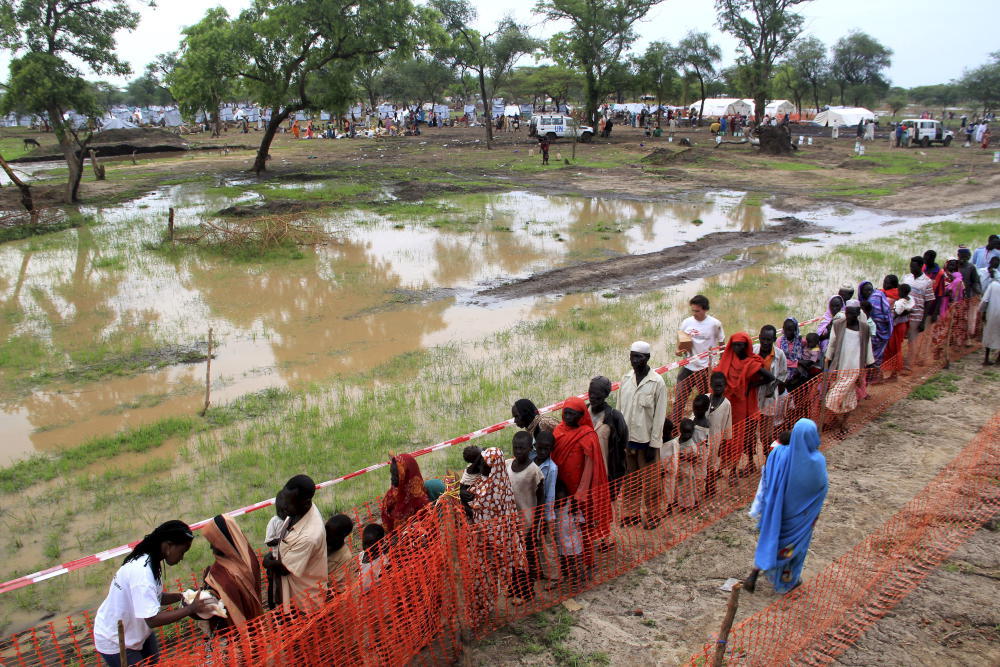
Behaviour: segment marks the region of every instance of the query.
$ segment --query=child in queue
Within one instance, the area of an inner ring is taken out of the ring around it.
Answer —
[[[585,565],[583,529],[585,518],[575,498],[569,495],[565,486],[561,481],[556,484],[557,518],[555,527],[557,550],[560,566],[561,580],[568,590],[572,590],[583,581]]]
[[[379,580],[385,568],[385,564],[382,552],[383,548],[382,543],[386,534],[385,530],[380,524],[372,523],[365,526],[362,531],[362,546],[363,550],[358,559],[359,580],[362,592],[368,592]]]
[[[548,548],[551,543],[551,536],[556,517],[555,511],[556,489],[558,474],[558,466],[551,459],[551,453],[555,443],[553,433],[542,430],[535,437],[535,462],[542,474],[542,505],[535,513],[534,535],[533,540],[535,548],[534,560],[529,558],[529,568],[533,568],[539,579],[546,579],[550,570],[547,566],[550,552]]]
[[[695,425],[692,419],[682,419],[679,425],[679,436],[662,446],[670,450],[676,462],[676,480],[674,484],[676,492],[676,505],[680,511],[687,511],[696,507],[701,494],[697,488],[696,470],[698,459],[698,444],[695,438]]]
[[[351,518],[344,514],[335,514],[325,523],[327,550],[327,571],[330,576],[329,585],[332,592],[342,592],[347,588],[349,570],[347,566],[353,559],[353,554],[347,540],[353,532],[354,524]]]
[[[707,416],[709,423],[709,448],[705,497],[712,498],[717,492],[718,481],[721,477],[722,471],[722,453],[728,446],[735,446],[730,443],[733,437],[732,406],[724,394],[727,387],[726,375],[717,371],[710,376],[710,388],[709,405]]]
[[[702,394],[695,397],[692,406],[692,420],[695,426],[694,439],[698,447],[698,457],[695,474],[698,486],[696,492],[699,498],[704,498],[706,494],[710,451],[710,441],[711,425],[707,415],[710,405],[710,398],[706,395]]]
[[[513,458],[506,460],[506,470],[512,489],[515,503],[521,514],[522,520],[521,524],[529,566],[527,570],[518,568],[514,570],[511,591],[511,603],[517,605],[534,599],[534,583],[537,573],[531,565],[535,560],[535,549],[534,530],[536,507],[544,503],[543,475],[537,464],[529,459],[532,447],[532,435],[526,431],[520,431],[514,434],[512,442]]]

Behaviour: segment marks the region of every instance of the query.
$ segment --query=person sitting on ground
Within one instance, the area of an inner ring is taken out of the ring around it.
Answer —
[[[358,578],[362,592],[367,593],[379,581],[386,566],[386,562],[383,557],[386,532],[382,526],[376,523],[366,524],[362,530],[362,552],[358,557]]]
[[[758,575],[763,571],[778,594],[785,594],[801,584],[801,576],[815,524],[822,509],[828,489],[828,480],[825,457],[819,452],[820,436],[815,423],[809,419],[800,419],[793,428],[788,446],[775,447],[767,461],[762,475],[760,501],[752,508],[758,520],[759,536],[754,558],[754,567],[744,583],[744,588],[751,593],[755,592]]]
[[[514,496],[515,503],[521,515],[521,531],[524,539],[528,564],[528,569],[514,569],[511,604],[520,604],[534,598],[534,582],[538,575],[532,564],[535,560],[535,548],[534,531],[536,507],[544,503],[543,474],[536,464],[528,458],[532,448],[532,436],[524,430],[514,434],[512,442],[513,458],[506,460],[506,469]]]
[[[327,551],[327,568],[330,589],[335,592],[342,592],[346,589],[350,575],[348,564],[352,562],[354,557],[348,539],[354,530],[354,524],[351,518],[344,514],[336,514],[326,521],[325,527]]]
[[[387,533],[391,533],[404,525],[414,515],[429,503],[419,466],[413,456],[404,452],[392,457],[390,464],[391,487],[381,501],[381,522]]]
[[[138,543],[124,560],[114,576],[107,596],[98,609],[93,624],[94,643],[96,650],[110,667],[120,667],[118,622],[123,621],[127,664],[131,665],[147,659],[155,660],[159,653],[158,639],[153,629],[174,623],[188,617],[204,616],[211,612],[209,602],[199,597],[190,605],[161,611],[161,607],[182,601],[181,593],[163,593],[162,564],[175,565],[181,561],[191,546],[194,536],[187,524],[177,520],[170,520],[160,525]]]
[[[531,400],[524,398],[518,400],[512,405],[511,412],[515,425],[529,433],[535,439],[541,431],[553,432],[559,422],[554,417],[547,415],[541,415],[539,410]]]
[[[710,376],[710,385],[711,393],[709,397],[708,419],[710,427],[709,440],[708,466],[706,484],[706,496],[711,498],[717,493],[717,483],[720,476],[723,456],[731,446],[733,435],[732,409],[731,404],[725,396],[726,386],[726,375],[717,371]]]
[[[430,503],[436,503],[439,498],[447,492],[447,486],[444,481],[440,479],[433,478],[431,479],[425,480],[424,485],[427,496]]]
[[[205,588],[210,590],[215,598],[223,602],[227,613],[226,617],[213,616],[209,621],[213,632],[234,626],[243,626],[249,621],[264,613],[261,597],[261,568],[257,555],[237,523],[226,515],[216,515],[202,530],[202,535],[206,538],[215,557],[214,563],[206,569],[203,575]]]
[[[615,482],[625,475],[625,452],[629,437],[627,424],[621,412],[609,405],[607,401],[612,389],[612,380],[602,376],[597,376],[591,380],[588,391],[589,404],[588,409],[598,437],[605,462],[613,500],[617,492]]]
[[[826,406],[836,417],[830,421],[831,427],[839,427],[841,434],[846,433],[846,425],[850,414],[857,406],[857,386],[861,379],[862,370],[874,364],[874,358],[871,345],[871,332],[867,319],[862,312],[860,302],[852,299],[846,305],[844,318],[839,318],[833,322],[829,345],[826,352],[827,370],[835,373],[832,378],[826,397]]]
[[[326,559],[326,538],[324,522],[318,509],[312,501],[315,493],[315,484],[309,476],[301,474],[290,478],[284,487],[288,505],[289,529],[285,537],[279,542],[276,555],[267,554],[262,562],[271,577],[280,578],[282,606],[287,614],[295,606],[311,608],[327,578]]]

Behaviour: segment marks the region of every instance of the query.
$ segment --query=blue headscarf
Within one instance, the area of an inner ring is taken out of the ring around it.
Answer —
[[[780,560],[788,560],[791,556],[779,557],[779,551],[793,544],[795,555],[807,553],[813,527],[820,513],[828,488],[828,481],[825,457],[819,451],[820,437],[815,423],[809,419],[801,419],[794,425],[789,445],[775,447],[767,459],[762,480],[762,505],[759,523],[760,534],[755,555],[755,565],[762,570],[773,570]]]
[[[446,492],[446,484],[440,479],[433,478],[424,481],[424,487],[430,501],[433,503],[442,495]]]

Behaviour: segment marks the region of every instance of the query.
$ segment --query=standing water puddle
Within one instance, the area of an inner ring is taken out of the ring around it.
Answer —
[[[591,294],[520,299],[482,307],[470,298],[479,288],[551,268],[678,245],[720,231],[759,231],[780,213],[766,206],[743,205],[743,192],[704,194],[679,202],[649,202],[532,194],[524,192],[456,197],[432,215],[403,221],[360,210],[316,217],[338,241],[306,250],[303,259],[242,263],[204,253],[167,257],[145,247],[160,240],[169,207],[175,207],[177,225],[196,224],[202,216],[236,203],[252,203],[259,196],[252,192],[238,198],[214,194],[201,185],[169,186],[119,207],[83,210],[101,224],[0,246],[0,367],[0,431],[5,435],[0,464],[39,451],[49,451],[172,415],[195,413],[203,399],[204,364],[179,364],[136,374],[108,375],[94,381],[31,377],[33,369],[16,369],[20,359],[56,368],[95,368],[113,358],[164,346],[203,343],[211,326],[218,345],[212,367],[214,404],[269,387],[299,387],[370,369],[401,354],[435,345],[472,340],[524,320],[549,316],[601,298]],[[869,212],[831,210],[808,214],[807,219],[838,230],[871,234],[892,219]],[[815,248],[795,247],[794,252],[816,252]]]

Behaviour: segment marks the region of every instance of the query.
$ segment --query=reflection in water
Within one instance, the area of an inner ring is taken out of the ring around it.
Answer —
[[[478,287],[564,265],[626,253],[644,253],[694,240],[711,232],[760,230],[765,224],[766,207],[742,205],[743,193],[699,194],[677,202],[650,202],[563,196],[549,197],[522,192],[452,198],[453,213],[402,222],[352,210],[311,218],[329,229],[338,241],[307,252],[305,259],[244,264],[205,254],[167,258],[143,248],[161,237],[168,207],[176,207],[178,224],[192,224],[202,216],[249,197],[231,198],[194,185],[168,186],[120,207],[87,210],[102,224],[0,247],[0,332],[6,340],[25,333],[44,341],[57,365],[87,363],[103,345],[119,353],[160,344],[189,344],[203,340],[211,326],[220,344],[212,366],[215,403],[270,386],[300,386],[368,370],[403,353],[433,345],[475,340],[523,320],[564,313],[573,306],[600,303],[600,297],[539,298],[481,307],[466,298]],[[89,437],[197,409],[204,366],[169,367],[129,377],[107,377],[98,382],[45,385],[26,395],[8,388],[0,392],[0,425],[6,434],[0,460],[75,444]],[[771,289],[762,305],[753,296],[746,307],[772,307],[778,291]],[[726,275],[713,284],[722,292],[734,277]],[[0,368],[0,382],[14,372]]]

